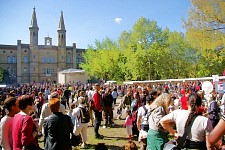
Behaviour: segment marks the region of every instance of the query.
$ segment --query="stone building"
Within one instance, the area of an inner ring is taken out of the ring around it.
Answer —
[[[80,68],[79,64],[84,61],[82,55],[83,52],[85,52],[85,49],[79,49],[76,47],[76,43],[73,43],[72,46],[66,46],[66,30],[63,16],[63,12],[61,12],[59,24],[57,32],[58,32],[58,46],[52,45],[52,37],[45,37],[45,45],[38,45],[38,35],[39,29],[37,21],[35,8],[34,7],[31,22],[29,29],[30,33],[30,44],[22,44],[21,40],[17,40],[17,45],[0,45],[0,66],[4,71],[4,83],[20,83],[43,82],[48,82],[57,81],[57,72],[70,68]]]

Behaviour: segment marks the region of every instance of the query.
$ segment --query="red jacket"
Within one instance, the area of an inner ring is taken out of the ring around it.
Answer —
[[[93,95],[94,105],[96,109],[96,110],[101,111],[102,111],[101,100],[102,97],[101,96],[98,92],[95,92],[94,97]]]

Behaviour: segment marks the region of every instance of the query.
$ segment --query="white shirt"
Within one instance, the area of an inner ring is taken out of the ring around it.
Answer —
[[[48,103],[44,103],[46,104],[43,104],[40,116],[39,123],[40,128],[41,128],[43,124],[45,119],[46,119],[46,117],[50,116],[52,113],[49,107],[48,108]],[[63,112],[61,113],[65,114],[65,106],[61,104],[60,103],[60,108],[59,112]]]
[[[0,126],[0,143],[2,147],[2,150],[13,150],[12,132],[12,129],[13,117],[8,117],[10,116],[6,115],[1,119]]]
[[[203,116],[197,116],[191,128],[191,130],[188,136],[188,140],[189,139],[192,141],[198,141],[203,142],[206,140],[206,136],[211,132],[213,128],[209,119]],[[182,136],[184,132],[184,128],[185,124],[190,112],[189,110],[182,110],[178,109],[176,110],[175,110],[169,114],[163,117],[176,123],[177,131],[178,135],[181,136]]]

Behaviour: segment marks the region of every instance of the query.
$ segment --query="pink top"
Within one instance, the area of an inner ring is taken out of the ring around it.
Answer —
[[[33,119],[32,120],[31,116],[26,115],[20,112],[14,116],[12,128],[13,147],[13,150],[21,150],[23,145],[24,146],[25,146],[31,143],[35,143],[33,144],[38,145],[36,139],[33,138],[32,134],[35,129],[35,125]]]
[[[131,117],[128,115],[125,120],[125,125],[124,123],[125,126],[132,125],[133,119],[133,117],[129,118]]]

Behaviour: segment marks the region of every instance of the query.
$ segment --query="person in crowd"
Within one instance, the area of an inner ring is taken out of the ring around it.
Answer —
[[[114,88],[112,94],[114,105],[116,105],[116,100],[118,95],[117,90],[118,89]]]
[[[187,110],[188,108],[188,96],[192,93],[192,89],[191,88],[187,88],[185,94],[182,96],[180,102],[181,100],[181,109]]]
[[[128,109],[132,109],[130,108],[131,106],[131,94],[130,96],[131,92],[130,94],[129,90],[123,98],[123,106]]]
[[[40,116],[42,107],[44,103],[44,99],[43,94],[44,93],[40,92],[38,94],[38,99],[39,101],[37,105],[37,112],[38,118]]]
[[[70,92],[69,87],[66,87],[65,91],[64,89],[64,95],[66,99],[66,103],[69,109],[69,99],[71,94],[71,90]]]
[[[140,150],[146,150],[147,146],[147,134],[149,127],[148,120],[144,120],[146,115],[149,115],[147,114],[149,109],[150,109],[150,105],[153,101],[153,97],[151,97],[147,96],[146,99],[146,104],[138,109],[137,122],[137,127],[139,131],[139,136],[138,140],[141,146]]]
[[[75,124],[75,118],[72,114],[74,108],[75,110],[76,106],[73,102],[71,105],[70,103],[70,108],[68,112],[67,111],[67,115],[71,117],[72,123]]]
[[[208,136],[208,140],[209,144],[211,147],[212,150],[214,147],[218,147],[217,144],[218,146],[218,141],[222,138],[224,138],[225,130],[225,117],[223,114],[222,116],[218,123],[215,127],[210,133]],[[220,144],[219,146],[221,146]],[[224,146],[223,148],[225,148]],[[220,149],[222,149],[221,147]]]
[[[13,150],[12,130],[13,119],[14,115],[18,113],[20,111],[18,105],[18,101],[15,97],[11,97],[4,100],[4,108],[8,110],[8,114],[7,114],[1,119],[0,126],[0,145],[2,146],[2,150]]]
[[[72,147],[70,142],[70,138],[71,134],[73,131],[73,125],[70,117],[66,115],[65,115],[61,112],[59,112],[60,107],[60,103],[59,99],[55,98],[53,99],[52,99],[47,103],[49,103],[48,107],[49,107],[52,113],[51,115],[47,117],[47,118],[44,122],[43,126],[44,130],[44,145],[46,150],[72,150]]]
[[[114,125],[113,118],[113,111],[112,109],[114,100],[113,102],[113,98],[110,92],[111,92],[109,88],[107,88],[105,93],[103,95],[102,99],[103,109],[104,123],[103,128],[105,128],[109,125],[113,126]]]
[[[133,135],[132,134],[133,120],[132,114],[130,109],[127,109],[126,112],[126,116],[125,120],[124,127],[126,127],[126,130],[129,137],[129,140],[132,141],[132,137]]]
[[[160,122],[163,128],[167,130],[170,133],[176,137],[174,138],[182,137],[183,134],[189,124],[192,123],[191,130],[188,134],[186,142],[184,146],[186,148],[204,150],[209,149],[212,147],[211,146],[208,139],[209,134],[212,130],[213,129],[211,123],[209,119],[201,115],[199,115],[198,110],[202,103],[202,102],[201,98],[196,94],[194,93],[188,96],[188,110],[175,110],[169,114],[163,117]],[[175,123],[176,125],[176,131],[171,125],[171,123]],[[196,116],[195,120],[193,122],[192,119]]]
[[[18,97],[18,101],[20,112],[15,115],[13,120],[12,131],[13,146],[13,150],[20,150],[24,147],[32,147],[36,149],[40,148],[39,147],[36,137],[38,134],[39,127],[37,121],[36,123],[30,115],[34,110],[34,99],[28,95],[24,95],[19,98]]]
[[[99,128],[101,124],[102,116],[102,96],[100,94],[100,89],[101,89],[99,84],[95,84],[95,87],[96,91],[93,96],[94,105],[95,107],[94,111],[95,117],[95,122],[94,126],[95,138],[97,139],[101,139],[105,138],[103,136],[99,134]]]
[[[219,115],[220,110],[216,100],[216,98],[214,94],[211,94],[210,99],[210,100],[208,108],[208,116],[207,116],[210,120],[214,129],[215,125],[216,126],[219,121],[220,118]]]
[[[131,110],[133,118],[133,124],[132,131],[133,135],[137,135],[138,137],[139,132],[137,128],[137,124],[136,123],[137,117],[138,103],[139,99],[138,101],[139,98],[138,93],[135,92],[133,98],[134,96],[134,98],[131,103]]]
[[[94,92],[93,88],[91,85],[90,89],[87,94],[88,98],[88,104],[90,116],[92,127],[94,123],[94,118],[93,111],[90,107],[91,103],[92,100],[93,102],[93,98]]]
[[[167,133],[168,132],[164,129],[162,127],[159,122],[165,115],[169,113],[169,109],[168,108],[171,102],[171,99],[170,94],[164,93],[161,94],[161,95],[156,98],[153,102],[150,107],[151,111],[151,113],[149,117],[149,127],[147,139],[147,149],[158,150],[159,150],[163,149],[165,143],[168,142]]]
[[[48,102],[44,104],[43,104],[40,117],[39,120],[40,132],[42,129],[43,123],[46,117],[50,116],[52,113],[49,107],[49,102]],[[49,101],[56,99],[59,100],[59,96],[57,92],[52,92],[50,96],[50,100]],[[65,108],[63,104],[60,104],[60,109],[59,111],[63,113],[64,115],[65,113]],[[43,135],[43,130],[42,133]]]
[[[82,139],[82,143],[81,148],[86,148],[87,146],[86,141],[87,143],[87,133],[88,123],[82,122],[82,108],[85,109],[86,109],[85,102],[86,104],[85,98],[81,96],[81,97],[78,98],[79,105],[74,110],[73,108],[72,115],[75,119],[75,121],[73,133],[76,135],[82,134],[81,135]]]

